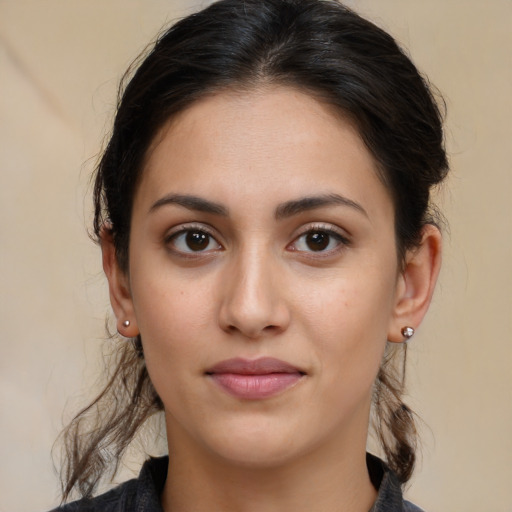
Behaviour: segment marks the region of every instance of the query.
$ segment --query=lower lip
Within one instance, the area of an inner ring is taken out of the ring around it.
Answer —
[[[258,400],[268,398],[276,395],[292,387],[301,379],[303,375],[299,373],[278,373],[251,375],[243,374],[220,373],[211,375],[212,380],[226,392],[240,399],[253,400]]]

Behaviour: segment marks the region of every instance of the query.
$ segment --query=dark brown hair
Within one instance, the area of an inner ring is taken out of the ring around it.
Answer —
[[[121,86],[112,135],[97,168],[94,190],[95,215],[94,230],[98,238],[102,229],[110,228],[121,269],[128,270],[128,249],[132,204],[148,147],[164,123],[198,99],[214,92],[232,88],[253,88],[268,84],[290,85],[319,97],[352,121],[377,164],[379,176],[389,191],[395,207],[395,229],[399,261],[403,262],[404,253],[419,242],[423,225],[430,222],[430,192],[432,187],[442,181],[448,169],[443,142],[442,117],[427,82],[389,34],[334,0],[222,0],[180,21],[164,33],[134,72],[128,71]],[[163,408],[146,371],[140,337],[120,346],[111,377],[102,393],[72,421],[66,432],[67,460],[63,470],[64,500],[76,486],[83,496],[90,496],[109,467],[115,473],[120,458],[136,432],[148,417]],[[403,389],[403,368],[395,366],[393,353],[399,350],[405,359],[404,347],[388,348],[375,384],[374,401],[374,425],[389,465],[403,483],[408,480],[414,467],[416,434],[412,412],[401,400]],[[85,428],[90,417],[94,423]]]

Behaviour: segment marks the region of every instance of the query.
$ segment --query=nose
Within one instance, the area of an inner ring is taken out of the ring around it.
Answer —
[[[279,277],[280,272],[277,263],[263,249],[249,254],[241,255],[226,268],[222,280],[222,300],[219,315],[220,327],[227,332],[240,334],[247,338],[256,339],[285,331],[290,323],[290,311],[285,297],[286,287]]]

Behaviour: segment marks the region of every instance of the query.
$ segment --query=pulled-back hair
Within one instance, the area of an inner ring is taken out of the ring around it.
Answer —
[[[94,190],[94,232],[99,239],[102,229],[110,229],[121,270],[128,271],[130,225],[134,195],[140,180],[148,147],[163,124],[197,100],[219,91],[237,89],[249,90],[268,85],[282,85],[298,88],[320,99],[353,123],[374,159],[379,177],[388,189],[394,205],[397,254],[401,265],[406,251],[419,243],[423,226],[432,222],[430,207],[430,189],[443,180],[448,168],[443,142],[442,117],[427,82],[389,34],[334,0],[221,0],[177,23],[159,37],[154,46],[135,70],[129,70],[122,81],[112,135],[96,170]],[[65,434],[67,458],[63,471],[63,495],[66,500],[75,487],[84,496],[91,496],[102,476],[115,473],[120,459],[131,440],[146,419],[164,408],[146,371],[140,336],[127,343],[119,343],[117,359],[103,392],[72,421]],[[402,401],[406,345],[388,346],[375,384],[373,404],[373,424],[388,464],[404,483],[410,478],[415,462],[416,434],[412,412]],[[396,364],[395,355],[402,356],[401,364]]]

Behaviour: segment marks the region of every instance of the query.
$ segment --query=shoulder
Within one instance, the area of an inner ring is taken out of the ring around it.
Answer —
[[[367,454],[367,464],[371,481],[378,492],[377,499],[370,512],[425,512],[421,509],[403,498],[402,487],[395,473],[380,459],[370,454]]]
[[[50,512],[117,512],[129,510],[132,503],[135,497],[137,484],[137,480],[134,479],[126,482],[107,492],[93,498],[84,498],[64,505]]]
[[[143,466],[138,478],[130,480],[101,495],[91,498],[85,498],[63,505],[50,512],[130,512],[143,510],[147,512],[163,512],[160,503],[160,495],[164,485],[167,474],[168,457],[150,458]]]
[[[424,510],[419,507],[408,501],[404,501],[404,506],[403,508],[404,512],[425,512]]]

